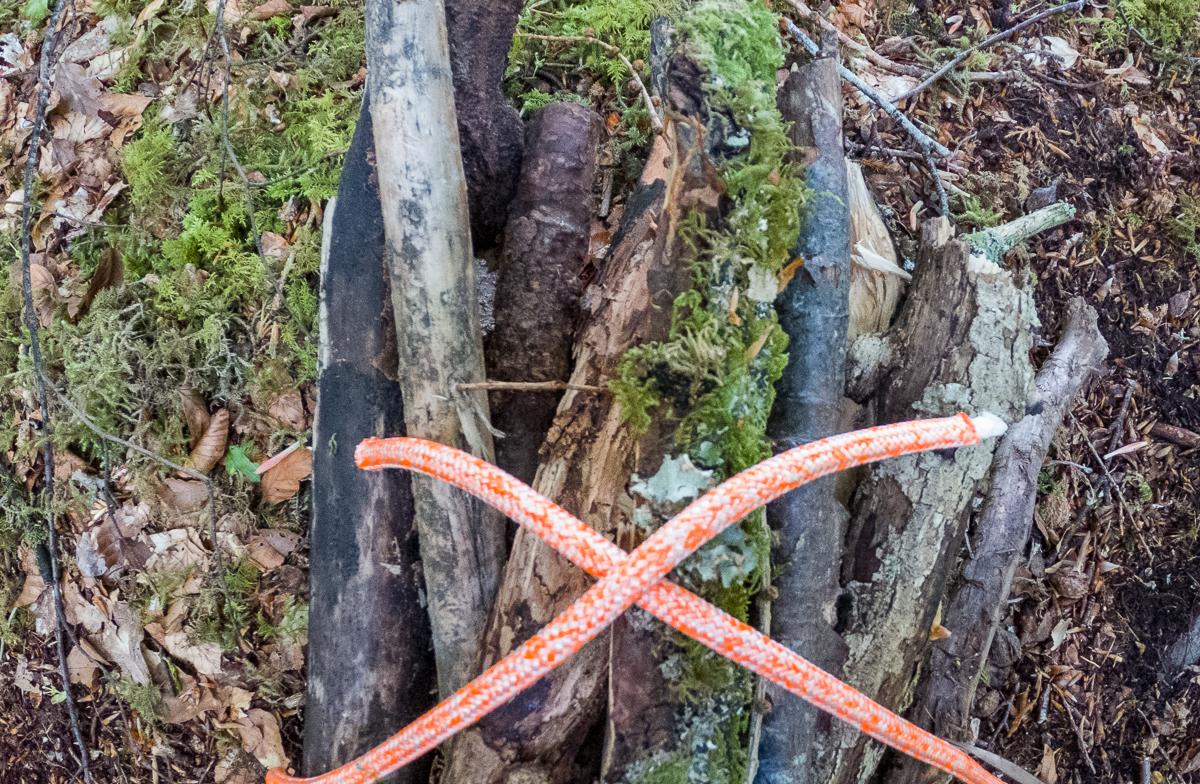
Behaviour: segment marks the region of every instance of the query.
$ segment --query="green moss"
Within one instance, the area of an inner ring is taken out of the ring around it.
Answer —
[[[708,99],[714,113],[733,117],[741,152],[716,163],[732,205],[719,228],[709,227],[700,213],[689,215],[678,235],[690,250],[692,288],[675,299],[668,340],[634,348],[624,356],[617,379],[610,385],[631,428],[644,433],[653,414],[675,423],[675,445],[699,467],[711,471],[718,482],[771,456],[765,433],[776,382],[785,366],[787,341],[773,307],[779,271],[790,261],[808,196],[799,172],[787,160],[790,145],[786,127],[775,106],[775,71],[783,62],[775,15],[760,5],[729,0],[707,0],[692,7],[676,25],[681,48],[706,68]],[[675,652],[667,655],[662,666],[683,707],[674,746],[634,765],[629,781],[673,781],[683,768],[688,780],[734,782],[743,779],[752,678],[748,672],[693,642],[674,635]],[[769,533],[761,510],[707,544],[672,575],[736,617],[747,618],[751,596],[762,586],[768,563]]]
[[[1174,232],[1184,243],[1188,251],[1200,262],[1200,196],[1187,193],[1180,193],[1178,201],[1180,211],[1174,220]]]
[[[1150,43],[1155,59],[1190,70],[1188,58],[1200,41],[1197,24],[1200,13],[1200,0],[1121,0],[1117,5],[1117,16],[1103,22],[1100,29],[1100,44],[1109,49],[1125,48],[1135,39]]]

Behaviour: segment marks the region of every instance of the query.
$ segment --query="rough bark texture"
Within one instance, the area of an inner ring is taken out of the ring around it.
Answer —
[[[832,34],[822,37],[823,55],[790,74],[777,99],[783,119],[792,123],[792,139],[809,188],[815,193],[810,217],[802,228],[796,254],[805,261],[774,305],[789,339],[788,365],[776,387],[777,395],[768,430],[779,452],[841,432],[850,284],[849,199],[841,126],[841,85],[837,70],[837,38]],[[784,569],[774,585],[778,592],[772,602],[770,635],[828,672],[839,674],[847,649],[834,629],[847,512],[835,497],[836,477],[830,476],[799,488],[768,506],[767,519],[779,538],[771,561]],[[822,780],[833,761],[816,742],[831,720],[826,713],[770,684],[765,690],[772,710],[764,716],[756,780],[762,784]]]
[[[1087,379],[1107,355],[1107,345],[1097,328],[1095,311],[1078,298],[1069,301],[1060,342],[1037,376],[1036,384],[1043,405],[1040,412],[1027,415],[1007,432],[996,448],[991,490],[978,520],[971,555],[964,567],[959,589],[943,613],[942,623],[953,635],[932,644],[928,679],[911,713],[912,720],[942,737],[961,742],[971,742],[968,720],[978,678],[987,660],[993,636],[1005,615],[1012,579],[1030,534],[1037,491],[1037,479],[1053,437],[1067,409]],[[910,784],[930,784],[948,779],[945,773],[905,757],[888,780]]]
[[[670,243],[676,217],[663,206],[669,189],[680,204],[687,204],[692,177],[681,169],[671,178],[663,164],[668,144],[660,139],[639,187],[629,199],[601,276],[587,292],[571,384],[604,386],[615,377],[620,360],[628,348],[668,336],[672,300],[688,283],[687,271],[676,259],[680,243]],[[572,778],[572,764],[585,737],[603,709],[610,639],[602,635],[526,692],[456,737],[444,783],[453,784],[500,782],[563,782]],[[624,491],[634,466],[636,439],[623,422],[622,413],[610,394],[566,391],[542,450],[542,458],[533,487],[608,537],[617,539],[620,531],[631,530],[632,503]],[[499,660],[574,601],[590,583],[588,576],[523,528],[517,533],[485,644],[485,665]]]
[[[465,449],[488,461],[493,459],[484,392],[458,392],[457,384],[484,380],[484,362],[474,287],[474,266],[468,224],[466,191],[457,133],[444,9],[441,0],[369,0],[366,11],[368,78],[399,355],[399,376],[404,398],[407,434]],[[477,670],[480,646],[504,557],[504,521],[490,508],[446,483],[414,475],[412,484],[438,671],[439,692],[444,698],[468,682]]]
[[[854,500],[842,573],[844,592],[839,601],[839,629],[849,648],[843,679],[892,710],[907,708],[914,671],[927,646],[930,626],[963,537],[972,499],[989,468],[994,447],[990,443],[949,453],[929,453],[881,462],[867,471]],[[873,345],[875,356],[889,358],[874,376],[880,422],[988,411],[1011,423],[1021,419],[1034,382],[1029,357],[1036,314],[1031,295],[1015,284],[1011,274],[972,254],[966,241],[952,239],[948,221],[940,217],[925,224],[913,287],[893,327],[883,338],[861,337],[851,352],[861,356],[864,342]],[[831,725],[830,741],[839,747],[837,765],[829,781],[847,784],[868,778],[879,760],[879,745],[868,746],[866,737],[841,725]]]
[[[457,113],[457,122],[467,185],[472,236],[477,249],[493,246],[504,227],[509,204],[515,193],[522,164],[524,130],[519,116],[503,92],[503,78],[523,0],[446,0],[446,13]]]
[[[367,99],[342,174],[338,197],[327,206],[321,276],[319,376],[314,442],[313,504],[311,525],[310,612],[303,771],[314,776],[344,764],[390,736],[434,705],[430,690],[436,683],[428,615],[421,605],[417,538],[408,472],[361,472],[353,464],[353,448],[362,438],[405,435],[403,399],[396,375],[395,335],[385,267],[383,219],[373,167],[374,147]],[[427,759],[401,769],[394,782],[423,782],[429,777]]]
[[[593,187],[597,170],[599,146],[604,135],[603,123],[594,111],[578,104],[564,102],[547,105],[529,123],[524,167],[506,229],[494,304],[495,327],[486,340],[488,379],[503,381],[566,381],[571,373],[571,345],[579,316],[582,291],[581,271],[587,256],[594,206]],[[506,435],[496,443],[497,465],[525,482],[532,483],[538,466],[538,451],[554,419],[561,392],[491,392],[494,426]]]

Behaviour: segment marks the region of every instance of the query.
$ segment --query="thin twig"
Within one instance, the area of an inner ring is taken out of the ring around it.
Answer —
[[[954,69],[971,55],[975,51],[992,45],[1007,38],[1028,27],[1052,15],[1068,10],[1081,11],[1084,6],[1084,0],[1074,0],[1074,2],[1052,7],[986,39],[980,43],[970,47],[960,53],[917,86],[895,99],[897,102],[918,95]]]
[[[56,31],[65,0],[57,0],[47,25],[40,58],[34,122],[29,138],[30,145],[24,177],[24,198],[22,206],[21,242],[22,286],[25,325],[30,332],[30,346],[41,413],[47,526],[47,544],[51,566],[52,592],[56,615],[55,636],[64,693],[72,731],[81,756],[81,766],[85,782],[92,784],[93,780],[89,764],[89,755],[80,727],[75,701],[72,692],[64,641],[65,614],[61,589],[53,495],[54,464],[52,439],[49,430],[51,424],[44,361],[40,346],[39,319],[32,296],[31,266],[32,238],[32,197],[40,150],[40,139],[45,127],[45,115],[50,93],[50,62],[60,38]]]
[[[182,474],[204,482],[208,491],[213,545],[217,558],[218,569],[224,575],[224,570],[217,539],[215,491],[211,478],[193,469],[185,467],[131,442],[106,432],[78,408],[60,391],[55,390],[60,401],[87,427],[99,437],[124,446],[148,458],[177,471]]]
[[[950,150],[917,128],[908,117],[890,101],[882,96],[855,74],[839,64],[838,71],[841,76],[898,122],[922,149],[934,152],[948,159],[952,154]],[[814,57],[819,51],[817,44],[802,30],[789,19],[783,18],[789,31]]]
[[[634,81],[638,87],[649,114],[652,127],[655,133],[661,133],[664,128],[662,121],[654,107],[653,100],[636,70],[623,53],[616,47],[592,36],[563,36],[543,35],[517,32],[515,36],[535,40],[565,42],[584,42],[597,44],[619,57],[632,74]]]
[[[233,149],[229,138],[228,124],[229,97],[231,85],[231,59],[227,40],[224,34],[224,18],[225,0],[220,0],[217,11],[217,27],[216,34],[222,50],[225,67],[225,79],[222,102],[221,135],[223,143],[222,170],[219,180],[223,187],[225,154],[232,161],[245,186],[248,219],[252,236],[265,273],[275,292],[278,300],[282,301],[294,318],[298,327],[306,338],[312,337],[306,323],[293,308],[283,292],[282,285],[271,269],[263,248],[261,236],[258,230],[254,209],[253,185],[248,178]]]
[[[766,692],[767,680],[759,674],[755,680],[755,684],[751,706],[752,712],[748,749],[745,784],[754,784],[758,771],[762,726],[765,714],[769,711]],[[771,600],[778,592],[771,586],[771,566],[769,563],[764,571],[764,585],[758,595],[759,629],[765,636],[770,637],[772,620],[771,611]]]
[[[481,382],[462,383],[456,386],[456,390],[460,392],[468,390],[482,389],[487,390],[526,391],[542,391],[569,390],[602,393],[609,392],[607,388],[598,386],[569,384],[564,382],[551,381],[545,382],[520,382],[487,381]]]
[[[950,158],[952,154],[950,150],[917,128],[908,117],[851,71],[839,64],[838,73],[901,125],[917,144],[933,178],[942,215],[951,217],[946,191],[937,170],[933,157],[934,152],[945,158]],[[818,53],[818,46],[791,20],[784,16],[783,20],[789,32],[815,57]]]
[[[250,186],[259,189],[268,187],[285,181],[291,179],[297,178],[315,169],[322,164],[329,160],[347,154],[349,148],[332,151],[327,153],[314,163],[304,168],[261,183],[249,183]]]
[[[874,64],[898,74],[916,77],[924,77],[928,71],[918,66],[898,63],[881,55],[871,48],[851,38],[827,19],[814,11],[801,0],[787,0],[802,18],[815,22],[825,29],[836,33],[842,45],[857,52]]]

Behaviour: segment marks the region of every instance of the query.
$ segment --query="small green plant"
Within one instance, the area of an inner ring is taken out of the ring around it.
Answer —
[[[1037,485],[1037,490],[1040,495],[1061,496],[1065,494],[1065,486],[1055,478],[1053,469],[1049,467],[1043,467],[1039,473]]]
[[[1003,213],[993,208],[990,204],[986,204],[979,196],[970,195],[965,197],[959,197],[960,203],[959,207],[960,211],[958,217],[960,221],[972,227],[976,230],[980,230],[999,225],[1003,220]]]
[[[1161,61],[1184,64],[1198,42],[1197,23],[1200,12],[1200,0],[1121,0],[1116,5],[1117,12],[1113,19],[1103,22],[1100,32],[1100,44],[1110,49],[1124,48],[1133,39],[1139,39],[1152,47],[1155,58]]]
[[[259,464],[252,461],[246,454],[249,445],[244,444],[239,446],[230,446],[226,457],[225,466],[227,473],[233,476],[241,476],[257,484],[261,479],[258,473]]]
[[[140,684],[128,677],[107,675],[111,687],[117,695],[121,699],[147,723],[156,724],[163,718],[163,703],[161,690],[151,682]]]
[[[1174,220],[1174,232],[1185,243],[1187,251],[1200,261],[1200,207],[1200,197],[1186,193],[1180,193],[1178,201],[1180,211]]]

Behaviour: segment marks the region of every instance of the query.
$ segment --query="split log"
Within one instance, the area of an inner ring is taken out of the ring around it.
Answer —
[[[458,384],[482,382],[484,375],[482,341],[474,290],[474,262],[469,231],[466,192],[457,131],[444,8],[441,0],[413,0],[401,3],[369,0],[366,9],[368,81],[398,346],[399,368],[407,433],[469,451],[490,462],[494,457],[483,391],[458,392]],[[411,477],[441,697],[446,697],[467,683],[477,671],[481,643],[503,563],[505,543],[503,518],[484,504],[452,486],[427,477]]]
[[[476,250],[491,247],[504,227],[509,205],[515,193],[522,164],[524,131],[521,119],[504,94],[502,83],[523,0],[446,0],[446,13],[458,128],[468,193],[471,234]]]
[[[685,206],[695,200],[701,179],[680,166],[667,170],[668,151],[681,161],[688,151],[677,142],[675,123],[659,138],[638,188],[630,197],[601,275],[585,296],[583,322],[576,344],[576,362],[569,384],[601,387],[617,376],[618,365],[629,348],[668,337],[673,299],[689,284],[688,272],[678,259],[683,243],[671,243],[680,213],[664,207],[669,203]],[[572,765],[586,736],[603,709],[608,671],[609,638],[603,634],[520,696],[454,738],[450,764],[442,781],[451,784],[505,782],[520,774],[527,781],[555,784],[572,779]],[[624,491],[635,465],[636,441],[612,395],[568,390],[563,396],[545,443],[533,487],[609,538],[618,539],[619,532],[632,530],[632,503]],[[523,528],[516,535],[485,644],[485,664],[489,665],[506,655],[579,597],[592,581],[585,573]]]
[[[883,337],[863,336],[852,347],[852,366],[848,374],[848,394],[860,404],[873,395],[880,422],[988,411],[1011,423],[1021,419],[1033,388],[1033,370],[1028,357],[1037,318],[1031,294],[995,263],[998,249],[1011,246],[1008,226],[979,242],[953,238],[948,220],[940,218],[925,223],[913,285],[893,327]],[[849,648],[843,679],[888,708],[902,711],[912,699],[913,674],[928,645],[931,625],[963,539],[972,501],[991,464],[993,445],[986,444],[948,454],[930,453],[881,462],[867,472],[855,495],[842,572],[843,595],[839,599],[839,630]],[[831,725],[830,742],[839,746],[837,764],[829,781],[845,784],[870,778],[880,757],[879,748],[843,725]]]
[[[328,203],[322,251],[318,393],[314,431],[313,503],[310,530],[310,611],[303,771],[308,777],[324,773],[353,759],[389,737],[433,705],[431,689],[436,685],[429,619],[422,602],[414,508],[408,471],[362,472],[353,464],[353,447],[363,438],[405,435],[403,399],[396,374],[396,343],[385,261],[383,217],[373,168],[374,147],[368,97],[364,97],[360,118],[343,169],[337,198]],[[428,759],[404,767],[393,780],[398,784],[428,780]]]
[[[942,623],[952,635],[932,644],[929,666],[930,679],[924,683],[911,715],[912,720],[941,737],[960,742],[973,742],[968,724],[978,679],[987,663],[989,650],[997,628],[1005,616],[1012,580],[1030,535],[1037,493],[1037,480],[1051,442],[1067,410],[1089,376],[1105,358],[1108,348],[1098,329],[1096,312],[1079,297],[1068,302],[1063,331],[1057,347],[1037,375],[1036,383],[1042,406],[1040,412],[1029,414],[1007,432],[997,445],[990,492],[979,517],[971,554],[965,564],[959,588],[943,613]],[[929,784],[948,780],[945,773],[905,757],[888,780],[913,784]]]
[[[804,166],[807,185],[815,194],[795,252],[804,262],[775,304],[783,328],[789,338],[788,365],[776,387],[777,396],[768,430],[779,452],[841,432],[849,313],[850,263],[850,203],[841,122],[842,102],[835,33],[822,36],[822,55],[790,74],[777,96],[783,119],[791,123],[796,164]],[[763,620],[771,623],[763,631],[826,671],[838,675],[847,650],[834,629],[847,510],[836,499],[837,476],[828,476],[797,489],[768,506],[767,518],[778,538],[771,562],[784,570],[773,585],[778,592]],[[827,714],[772,684],[765,686],[770,709],[762,720],[762,744],[757,750],[758,782],[822,781],[833,762],[818,741],[831,720]],[[754,781],[755,748],[752,730],[748,780]]]
[[[500,381],[566,381],[571,373],[571,346],[579,317],[582,288],[581,274],[589,247],[599,146],[604,133],[603,123],[594,111],[577,103],[551,103],[535,115],[528,126],[525,162],[506,228],[494,303],[495,327],[485,342],[489,379]],[[494,391],[490,395],[494,426],[505,435],[496,444],[497,465],[527,483],[532,483],[538,466],[538,452],[552,423],[562,391]]]

